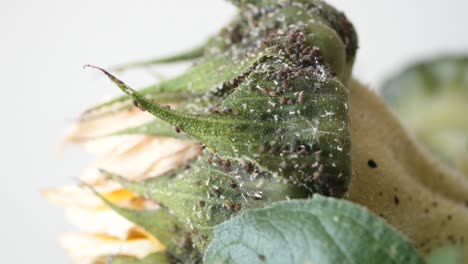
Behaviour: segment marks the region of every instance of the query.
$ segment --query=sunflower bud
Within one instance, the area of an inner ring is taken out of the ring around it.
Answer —
[[[468,216],[460,209],[468,187],[443,166],[432,164],[429,156],[420,151],[377,97],[350,78],[357,48],[357,37],[353,27],[343,14],[320,0],[231,0],[241,10],[233,21],[200,47],[174,56],[121,66],[117,70],[155,64],[197,60],[195,65],[179,76],[139,90],[134,90],[108,71],[96,66],[86,65],[102,72],[127,95],[98,105],[86,111],[68,135],[68,140],[99,152],[101,157],[80,179],[90,190],[85,195],[93,194],[100,198],[92,205],[114,213],[126,232],[120,232],[102,225],[81,225],[82,229],[91,232],[94,239],[103,235],[118,238],[129,251],[113,253],[104,250],[94,254],[92,260],[98,263],[110,260],[120,263],[132,263],[135,259],[150,263],[200,262],[213,237],[215,227],[247,210],[267,207],[278,201],[309,198],[315,194],[348,199],[366,206],[406,234],[427,255],[427,247],[434,248],[442,239],[426,242],[423,232],[429,226],[431,236],[439,231],[453,239],[455,230],[461,230]],[[423,221],[425,228],[419,229],[404,216],[409,214],[415,219],[423,219],[417,207],[430,201],[442,205]],[[62,189],[47,193],[61,202],[74,196]],[[455,225],[434,229],[443,217]],[[145,245],[134,247],[129,246],[135,239]],[[464,244],[465,232],[455,238]],[[437,177],[445,179],[442,184]],[[89,206],[85,210],[97,209]]]
[[[256,14],[256,10],[243,10],[236,26],[240,28],[236,41],[230,38],[224,42],[231,44],[224,51],[207,55],[196,67],[188,71],[192,76],[197,74],[198,80],[183,87],[180,83],[186,76],[176,77],[181,92],[190,93],[197,91],[204,94],[198,102],[182,102],[177,110],[170,109],[157,102],[159,96],[175,90],[164,89],[164,83],[154,89],[137,92],[105,70],[92,66],[102,71],[123,91],[130,96],[137,107],[152,114],[162,122],[166,122],[174,126],[177,134],[182,132],[206,147],[204,153],[186,168],[165,176],[142,182],[130,182],[110,172],[105,173],[130,190],[167,207],[178,219],[186,224],[192,234],[192,240],[202,252],[211,240],[213,227],[250,208],[264,207],[276,201],[292,198],[307,198],[316,193],[339,197],[345,193],[351,176],[350,151],[350,139],[348,127],[347,91],[343,82],[347,80],[346,63],[353,64],[343,39],[334,28],[339,13],[327,6],[324,12],[317,4],[299,3],[293,6],[276,6]],[[213,78],[201,79],[201,68],[206,72],[220,71],[219,81],[223,85],[218,89],[212,90]],[[227,66],[216,67],[220,61]]]

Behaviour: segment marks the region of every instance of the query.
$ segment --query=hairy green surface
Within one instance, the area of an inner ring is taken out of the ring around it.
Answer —
[[[218,157],[209,154],[201,158],[193,164],[191,169],[169,176],[154,178],[141,183],[127,181],[115,175],[110,175],[113,179],[118,181],[126,188],[150,199],[157,201],[171,210],[176,217],[188,225],[192,233],[194,242],[203,250],[212,239],[212,232],[215,226],[249,208],[260,208],[277,201],[284,200],[288,198],[307,198],[309,194],[305,189],[284,182],[268,173],[262,171],[251,163],[223,160]],[[121,214],[133,221],[140,224],[138,219],[129,218],[127,213],[116,210]],[[141,226],[146,227],[150,223],[146,221]],[[154,236],[158,237],[156,231]]]
[[[189,231],[184,224],[177,216],[169,212],[167,208],[161,208],[150,210],[134,210],[120,207],[110,202],[98,193],[93,190],[98,197],[113,210],[134,223],[143,228],[149,233],[156,238],[166,247],[167,252],[167,257],[177,261],[197,262],[201,257],[196,249],[194,250]]]
[[[276,203],[270,207],[256,210],[249,210],[242,215],[218,226],[215,232],[215,238],[205,254],[204,263],[210,264],[219,263],[279,263],[289,263],[293,264],[314,263],[328,264],[345,263],[423,263],[422,259],[416,252],[413,246],[398,232],[383,221],[363,208],[346,201],[323,197],[317,195],[309,200],[294,200]]]
[[[317,77],[307,70],[302,71],[305,77],[299,75],[290,77],[288,87],[276,96],[264,91],[261,87],[275,87],[271,77],[287,70],[281,69],[272,76],[269,71],[276,70],[274,66],[252,72],[253,77],[242,84],[220,104],[220,114],[204,114],[196,115],[174,111],[153,103],[108,73],[106,73],[121,89],[134,98],[138,105],[161,119],[170,123],[197,139],[225,159],[238,158],[250,160],[273,175],[277,175],[293,183],[306,188],[313,192],[318,192],[329,195],[340,196],[345,192],[350,175],[350,143],[347,112],[347,92],[341,84],[325,73]]]
[[[177,133],[173,126],[159,119],[155,119],[151,121],[138,126],[129,128],[123,129],[119,131],[113,132],[107,135],[103,135],[104,137],[109,136],[123,135],[140,134],[153,136],[168,137],[186,140],[190,140],[190,137],[185,134]]]

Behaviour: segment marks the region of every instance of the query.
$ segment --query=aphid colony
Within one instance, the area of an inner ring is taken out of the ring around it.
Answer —
[[[231,76],[219,83],[210,83],[209,79],[193,81],[177,86],[181,93],[191,94],[186,101],[178,102],[178,108],[174,110],[163,105],[169,103],[157,98],[174,92],[161,85],[159,90],[136,92],[109,73],[100,69],[126,93],[131,96],[135,106],[174,126],[174,136],[183,132],[206,147],[201,156],[186,169],[177,171],[168,176],[155,178],[147,182],[131,183],[114,178],[119,181],[127,188],[161,204],[186,225],[187,229],[184,241],[191,240],[202,252],[211,240],[212,231],[215,226],[249,208],[261,208],[275,201],[310,197],[315,193],[339,197],[345,193],[351,176],[350,139],[348,128],[347,90],[344,84],[348,78],[357,46],[355,33],[350,24],[343,15],[321,1],[293,1],[292,3],[276,4],[259,8],[253,5],[242,6],[243,12],[232,23],[209,41],[205,48],[204,57],[196,67],[203,68],[203,74],[213,72],[208,77]],[[208,83],[215,86],[204,87]]]

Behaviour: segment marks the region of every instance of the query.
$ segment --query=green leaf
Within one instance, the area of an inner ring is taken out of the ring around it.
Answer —
[[[294,200],[276,203],[269,208],[247,211],[239,217],[233,219],[218,226],[215,232],[215,238],[205,254],[204,263],[210,264],[215,263],[289,263],[293,264],[314,263],[328,264],[326,263],[424,263],[410,243],[399,233],[379,218],[370,213],[365,209],[346,201],[322,197],[317,195],[309,200]]]
[[[385,99],[402,120],[404,124],[414,132],[418,140],[430,149],[433,153],[450,166],[457,169],[468,176],[468,119],[464,113],[468,113],[468,56],[454,57],[449,56],[431,60],[411,66],[385,83],[381,91]]]
[[[441,248],[430,254],[427,258],[427,264],[461,264],[463,263],[462,258],[461,249],[455,246],[450,246],[442,248]]]
[[[117,206],[106,199],[91,187],[90,187],[93,192],[107,205],[116,212],[144,229],[165,245],[167,250],[173,258],[180,259],[196,259],[200,257],[197,250],[194,250],[190,241],[189,233],[184,224],[180,222],[178,217],[170,213],[168,209],[164,208],[149,210],[133,210]]]

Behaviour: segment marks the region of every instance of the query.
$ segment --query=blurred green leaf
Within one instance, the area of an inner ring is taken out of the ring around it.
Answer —
[[[416,136],[419,140],[444,162],[468,176],[468,119],[466,115],[468,111],[468,58],[463,56],[457,57],[453,56],[435,59],[411,66],[385,83],[381,91],[385,99],[406,125]]]
[[[459,253],[460,249],[459,249],[454,246],[455,247],[448,247],[442,248],[437,250],[427,257],[427,264],[463,264],[460,252]]]

